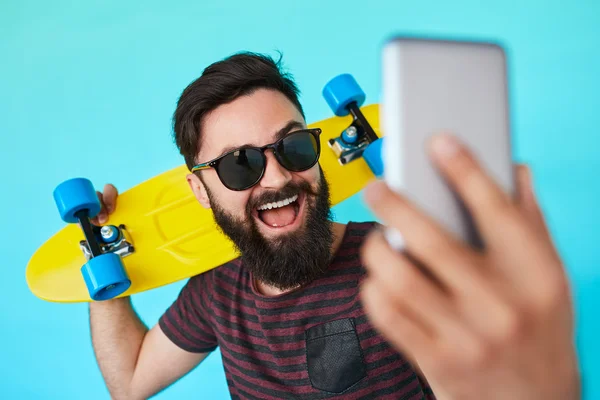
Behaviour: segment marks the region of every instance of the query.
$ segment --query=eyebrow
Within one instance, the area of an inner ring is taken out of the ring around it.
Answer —
[[[304,129],[305,127],[304,123],[294,120],[290,120],[286,125],[275,133],[273,142],[279,140],[289,134],[292,130],[297,129]],[[262,147],[253,144],[247,143],[247,144],[235,146],[230,146],[223,149],[218,157],[219,157],[229,152],[240,148],[247,147]]]

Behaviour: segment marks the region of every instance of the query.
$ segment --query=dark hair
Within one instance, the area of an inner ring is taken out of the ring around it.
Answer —
[[[173,117],[173,126],[175,142],[189,169],[195,165],[195,158],[199,151],[202,121],[204,116],[211,111],[222,105],[230,102],[241,96],[250,94],[256,90],[262,88],[277,90],[283,94],[296,106],[304,118],[304,112],[298,99],[299,91],[291,75],[282,71],[281,66],[281,58],[277,61],[266,55],[242,51],[209,66],[204,70],[201,76],[186,87],[179,99]]]

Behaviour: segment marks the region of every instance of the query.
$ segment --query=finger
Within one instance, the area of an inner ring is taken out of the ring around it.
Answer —
[[[549,272],[547,265],[552,265],[551,258],[555,257],[548,234],[540,234],[540,228],[535,228],[524,214],[518,202],[505,193],[483,169],[470,151],[455,138],[448,135],[442,135],[434,138],[431,145],[433,159],[439,166],[441,171],[463,200],[473,216],[486,245],[486,252],[494,257],[496,270],[501,278],[506,279],[514,285],[515,291],[525,296],[531,296],[531,288],[547,276]],[[528,210],[541,215],[534,217],[540,222],[543,218],[532,196],[525,204]]]
[[[533,187],[533,180],[531,174],[531,170],[526,164],[517,164],[515,167],[515,171],[517,186],[516,200],[523,214],[530,222],[534,227],[547,236],[550,237],[545,221],[545,219],[538,203]]]
[[[475,268],[479,260],[479,255],[442,228],[434,221],[418,209],[402,196],[395,193],[382,181],[376,181],[368,186],[365,191],[365,200],[376,216],[380,218],[385,225],[394,228],[402,234],[406,252],[425,268],[443,285],[455,293],[469,293],[473,285],[485,286],[482,280],[480,268]]]
[[[379,288],[374,280],[368,278],[360,285],[360,296],[366,313],[369,319],[375,328],[384,335],[391,344],[408,359],[418,364],[420,363],[419,357],[426,357],[429,352],[435,352],[433,345],[433,338],[431,334],[409,311],[399,308],[393,306]]]
[[[431,142],[431,152],[434,161],[438,166],[442,174],[461,198],[473,216],[476,224],[485,238],[494,237],[498,223],[515,211],[509,194],[505,193],[486,172],[472,153],[453,136],[444,133],[433,138]]]
[[[389,301],[411,310],[421,319],[423,324],[440,336],[448,337],[451,342],[457,343],[476,333],[493,342],[498,341],[516,326],[509,305],[500,296],[496,288],[472,284],[468,292],[463,292],[451,296],[435,283],[422,274],[416,265],[403,255],[394,251],[389,245],[382,232],[376,231],[367,238],[361,250],[362,259],[369,275],[389,297]],[[489,315],[494,315],[494,321],[490,320]]]
[[[389,245],[382,232],[376,231],[367,238],[361,250],[361,256],[370,277],[388,297],[388,302],[392,303],[399,307],[411,310],[421,323],[437,335],[443,335],[461,337],[466,337],[471,334],[465,331],[467,324],[462,318],[458,311],[455,299],[436,282],[430,279],[405,255],[395,252]]]
[[[378,233],[367,239],[364,247],[365,265],[374,277],[382,281],[381,286],[396,285],[409,291],[409,296],[395,301],[404,301],[406,307],[416,310],[423,309],[425,302],[433,307],[430,313],[436,318],[424,320],[436,331],[445,331],[452,342],[459,342],[461,334],[465,337],[469,336],[464,327],[455,325],[458,321],[472,331],[492,340],[497,340],[499,333],[489,321],[489,316],[497,314],[509,326],[508,306],[498,284],[494,282],[490,264],[483,255],[466,248],[440,229],[429,219],[421,215],[401,196],[396,195],[383,183],[379,182],[370,186],[367,190],[367,202],[372,205],[374,213],[402,232],[406,250],[418,263],[438,280],[450,294],[456,308],[453,313],[444,308],[442,302],[450,303],[448,296],[443,300],[426,288],[422,280],[414,277],[414,261],[410,259],[410,264],[413,268],[405,268],[398,254],[392,251],[384,237]],[[397,293],[392,288],[388,288],[389,293]]]
[[[107,220],[108,215],[106,209],[106,208],[103,197],[103,193],[102,193],[98,191],[96,193],[101,206],[100,212],[92,219],[91,220],[92,223],[96,225],[100,225],[104,224]]]
[[[104,187],[103,198],[107,211],[109,215],[113,213],[116,207],[117,198],[118,196],[118,192],[115,186],[111,184],[106,184]]]
[[[485,356],[485,343],[480,339],[471,334],[455,335],[448,331],[436,332],[431,332],[423,325],[418,317],[409,309],[394,304],[389,301],[389,296],[379,283],[372,278],[368,278],[361,284],[360,291],[361,299],[369,319],[373,325],[387,340],[395,349],[401,353],[413,364],[419,365],[426,372],[449,374],[454,367],[462,368],[474,365]]]
[[[528,251],[524,254],[507,254],[505,258],[509,262],[517,263],[518,258],[529,260],[530,267],[519,278],[516,284],[524,286],[522,292],[529,297],[535,296],[536,291],[543,292],[543,283],[553,281],[560,281],[563,274],[561,260],[535,193],[531,170],[527,165],[519,164],[515,166],[517,186],[516,200],[522,216],[528,221],[528,225],[519,230],[515,229],[516,233],[529,242]],[[525,285],[529,282],[536,282],[535,288],[526,291]],[[554,265],[559,268],[550,268]],[[547,297],[542,293],[541,297]]]

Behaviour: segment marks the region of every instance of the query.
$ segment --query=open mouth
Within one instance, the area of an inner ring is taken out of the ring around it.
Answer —
[[[293,229],[301,219],[300,217],[304,207],[305,195],[301,194],[297,194],[293,196],[276,202],[262,204],[255,209],[255,217],[262,222],[262,224],[270,229],[275,229],[279,231],[284,230]]]

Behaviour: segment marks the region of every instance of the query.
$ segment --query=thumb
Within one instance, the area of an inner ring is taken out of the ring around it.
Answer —
[[[118,192],[115,186],[111,184],[107,184],[104,186],[103,197],[104,205],[106,206],[106,210],[109,215],[113,213],[116,207]]]
[[[97,216],[91,220],[92,224],[101,225],[107,222],[108,216],[114,212],[116,205],[116,201],[118,194],[117,189],[111,184],[106,184],[104,187],[104,191],[102,192],[97,191],[97,195],[101,206],[101,209]]]

